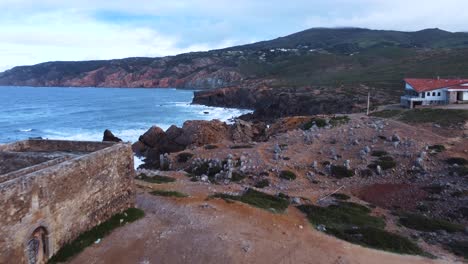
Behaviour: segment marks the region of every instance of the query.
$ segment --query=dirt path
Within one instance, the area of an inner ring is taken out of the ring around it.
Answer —
[[[277,215],[239,203],[227,203],[218,199],[208,201],[198,198],[179,199],[156,197],[142,192],[137,199],[138,206],[146,211],[146,215],[144,219],[118,229],[99,243],[90,247],[73,259],[70,263],[186,263],[333,263],[449,263],[442,260],[437,261],[415,256],[404,256],[365,248],[344,242],[314,230],[300,213],[290,206],[286,215]]]

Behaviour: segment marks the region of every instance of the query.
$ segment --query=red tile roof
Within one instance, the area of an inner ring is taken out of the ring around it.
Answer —
[[[459,89],[468,89],[468,86],[461,86],[464,84],[468,84],[468,79],[416,79],[406,78],[408,79],[404,79],[404,81],[413,87],[414,90],[418,92],[424,92],[438,89],[443,88],[447,88],[449,87]]]

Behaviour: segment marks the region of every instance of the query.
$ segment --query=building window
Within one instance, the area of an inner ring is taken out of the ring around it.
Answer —
[[[436,94],[436,92],[434,92],[433,91],[432,96],[435,96]]]
[[[441,92],[438,92],[437,96],[441,96]]]
[[[430,92],[427,92],[427,96],[430,96]]]

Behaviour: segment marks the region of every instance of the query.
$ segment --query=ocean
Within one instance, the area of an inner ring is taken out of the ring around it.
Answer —
[[[52,87],[0,87],[0,143],[6,143],[36,137],[55,139],[93,141],[101,141],[105,129],[109,129],[117,136],[126,141],[134,142],[153,125],[166,129],[173,124],[180,126],[187,120],[205,120],[218,119],[225,121],[237,116],[250,112],[250,110],[219,108],[199,105],[191,105],[193,90],[166,89],[114,88],[74,88]]]

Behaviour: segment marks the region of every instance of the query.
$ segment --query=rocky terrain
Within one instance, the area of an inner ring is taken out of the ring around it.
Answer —
[[[228,263],[370,263],[452,263],[466,260],[468,237],[467,221],[468,163],[468,115],[462,110],[427,110],[377,112],[371,116],[360,114],[338,115],[300,116],[280,118],[272,122],[236,120],[231,126],[219,121],[188,121],[180,128],[174,126],[165,131],[155,126],[148,130],[133,147],[138,154],[146,157],[146,163],[137,172],[139,191],[138,206],[146,211],[147,216],[139,222],[123,227],[73,259],[72,263],[118,261],[150,263],[164,259],[173,263],[218,263],[222,261]],[[431,122],[418,122],[429,111],[433,115]]]

